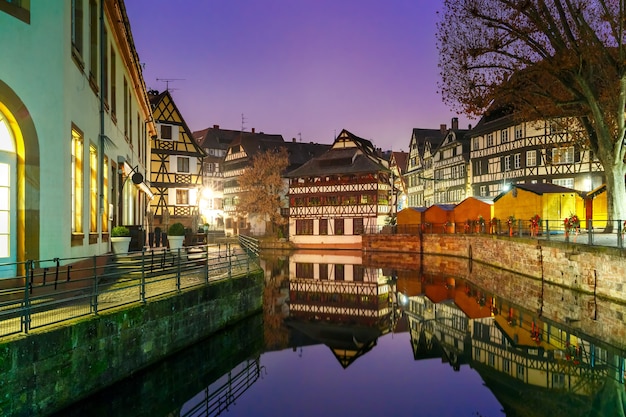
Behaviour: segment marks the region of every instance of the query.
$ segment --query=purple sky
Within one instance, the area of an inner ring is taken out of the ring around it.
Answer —
[[[450,125],[452,117],[459,117],[461,128],[466,128],[471,121],[446,107],[437,91],[439,75],[435,33],[436,11],[442,7],[438,0],[128,0],[126,4],[134,39],[144,70],[147,88],[163,91],[167,83],[157,79],[179,79],[168,84],[177,105],[191,130],[199,130],[216,124],[225,129],[240,130],[244,114],[244,130],[284,135],[284,140],[299,139],[306,142],[329,143],[344,128],[384,149],[408,150],[412,128],[439,128],[440,123]]]

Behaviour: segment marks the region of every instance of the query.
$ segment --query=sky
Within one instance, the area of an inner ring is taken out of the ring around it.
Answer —
[[[451,125],[452,117],[458,117],[460,129],[476,122],[447,108],[438,92],[439,73],[436,40],[437,11],[443,6],[440,0],[125,0],[136,49],[144,70],[144,78],[147,88],[162,91],[168,88],[189,128],[194,131],[217,125],[225,129],[281,134],[286,141],[294,139],[305,142],[331,143],[343,128],[385,150],[407,151],[413,128],[439,128],[441,124]]]

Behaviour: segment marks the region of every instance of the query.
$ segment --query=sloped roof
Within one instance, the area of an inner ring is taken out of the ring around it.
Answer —
[[[581,194],[579,191],[569,188],[550,183],[538,183],[534,184],[513,184],[511,190],[509,190],[500,194],[494,198],[494,202],[498,200],[503,196],[513,191],[514,187],[525,191],[531,192],[538,195],[550,194],[567,193],[572,193]]]
[[[286,177],[290,178],[314,176],[327,175],[363,173],[385,171],[390,171],[382,162],[382,161],[375,153],[376,151],[371,142],[355,136],[348,131],[344,130],[340,136],[336,139],[332,147],[324,153],[310,160],[301,166],[288,173]],[[340,141],[345,142],[347,138],[357,146],[349,147],[335,147]]]
[[[407,168],[408,154],[409,156],[408,152],[397,152],[393,151],[391,157],[395,162],[395,166],[397,166],[399,171],[401,175],[405,173]]]
[[[432,129],[414,128],[412,132],[411,143],[415,142],[418,149],[419,156],[424,154],[425,143],[430,142],[433,149],[438,148],[444,140],[447,134],[447,131],[442,132],[441,129]]]

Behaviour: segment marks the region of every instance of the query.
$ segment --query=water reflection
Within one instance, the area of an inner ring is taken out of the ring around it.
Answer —
[[[430,393],[416,389],[419,383],[436,384],[446,368],[431,368],[434,359],[457,375],[476,371],[507,416],[603,416],[624,415],[626,400],[624,385],[625,366],[623,305],[595,298],[592,294],[581,294],[517,274],[450,257],[414,257],[403,254],[378,256],[359,252],[339,251],[266,255],[261,261],[266,274],[262,326],[258,316],[233,328],[92,398],[62,415],[170,416],[263,415],[286,415],[288,399],[298,401],[298,415],[310,415],[313,403],[322,403],[323,390],[335,390],[333,378],[349,378],[344,388],[349,410],[360,410],[359,415],[381,415],[386,409],[384,398],[417,397],[415,408],[404,409],[402,415],[459,415],[442,411],[443,404],[424,409]],[[406,349],[412,352],[411,362],[400,371],[388,364],[402,352],[385,350],[382,364],[367,362],[383,349],[381,342],[394,335],[408,335]],[[322,360],[293,362],[293,356],[321,346],[329,349],[341,374],[334,373]],[[299,391],[270,381],[276,373],[293,385],[306,375],[313,374],[322,381],[314,390]],[[462,409],[464,415],[497,415],[477,411],[486,399],[480,393],[470,400],[471,409]],[[381,409],[359,407],[369,392],[378,394]],[[453,403],[473,387],[466,385],[442,394]],[[327,415],[342,415],[338,404],[328,403],[322,411]],[[372,368],[372,378],[350,376],[360,372],[360,363]],[[349,394],[350,385],[369,384],[355,395]],[[419,372],[411,371],[413,363],[422,365]],[[408,382],[392,386],[393,380]]]

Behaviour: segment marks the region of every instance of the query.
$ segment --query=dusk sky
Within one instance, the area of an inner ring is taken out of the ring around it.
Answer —
[[[294,138],[307,142],[331,143],[343,128],[385,150],[407,151],[413,128],[439,128],[441,123],[450,126],[452,117],[459,117],[461,129],[476,123],[446,107],[437,91],[439,74],[435,33],[438,10],[443,6],[440,0],[182,0],[126,0],[126,6],[136,47],[144,69],[144,78],[149,89],[165,90],[169,78],[169,90],[192,132],[218,124],[223,129],[240,130],[244,114],[243,130],[279,134],[286,140]]]

